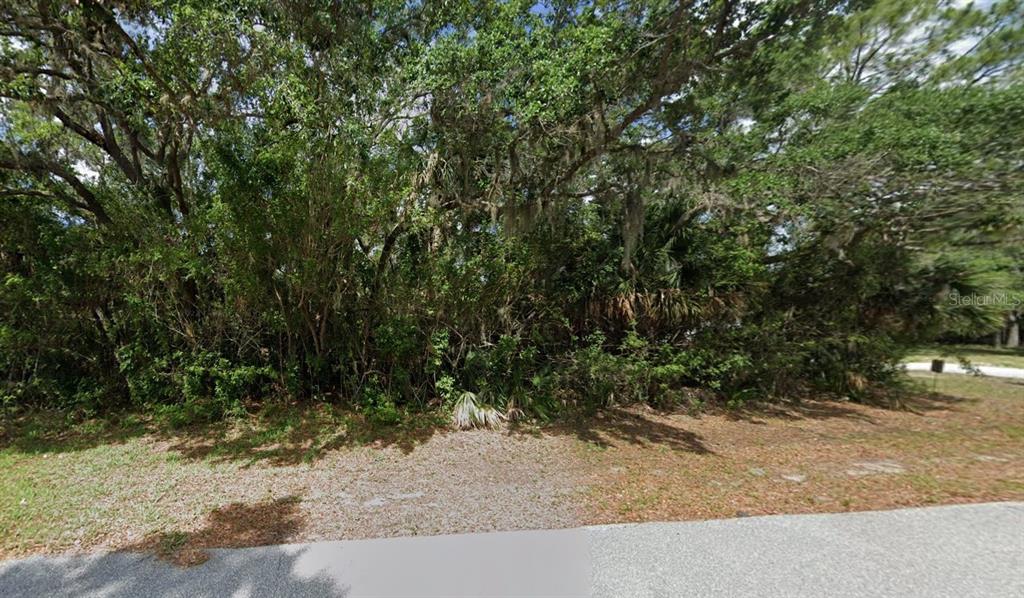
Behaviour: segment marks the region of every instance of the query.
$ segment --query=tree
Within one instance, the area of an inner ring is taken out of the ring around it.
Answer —
[[[637,398],[670,401],[683,386],[707,386],[730,396],[777,395],[817,388],[856,394],[890,378],[903,347],[951,331],[977,331],[993,324],[992,310],[950,308],[948,295],[1018,284],[1000,257],[1021,235],[1021,5],[1003,1],[983,10],[937,2],[842,2],[838,0],[416,3],[398,2],[83,2],[5,2],[0,40],[0,185],[3,202],[0,362],[12,401],[105,407],[120,401],[173,404],[187,416],[222,416],[256,395],[337,396],[389,417],[398,404],[456,403],[465,396],[512,414]]]

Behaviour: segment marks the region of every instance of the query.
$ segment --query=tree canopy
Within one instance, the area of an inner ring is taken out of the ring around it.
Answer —
[[[855,396],[891,379],[903,349],[942,334],[981,335],[1001,322],[1007,307],[951,305],[950,294],[1020,292],[1024,217],[1024,10],[1018,0],[969,4],[936,0],[469,1],[215,0],[98,1],[0,0],[0,368],[4,403],[101,409],[129,403],[172,406],[191,416],[216,417],[242,407],[246,400],[276,395],[350,401],[387,420],[403,405],[473,406],[477,414],[546,416],[571,407],[637,400],[672,402],[701,387],[738,401],[821,389]]]

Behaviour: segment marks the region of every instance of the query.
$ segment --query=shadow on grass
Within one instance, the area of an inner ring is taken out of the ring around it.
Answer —
[[[345,597],[352,591],[326,572],[317,570],[306,563],[308,548],[276,546],[294,537],[304,526],[296,498],[289,498],[252,505],[235,504],[213,511],[202,528],[193,532],[176,532],[156,534],[122,551],[76,557],[34,558],[0,563],[0,595],[11,598],[25,596],[107,596],[111,597],[232,596],[269,597],[274,596]],[[215,564],[203,565],[210,557],[206,549],[267,546],[263,549],[217,555]]]
[[[606,410],[580,419],[572,425],[560,424],[549,427],[548,431],[573,434],[583,441],[600,448],[613,447],[622,444],[641,446],[663,446],[672,450],[701,454],[716,454],[708,446],[700,434],[686,428],[699,428],[701,415],[722,415],[731,420],[762,425],[767,425],[771,419],[784,421],[846,419],[873,425],[876,421],[863,405],[836,400],[814,399],[782,403],[764,403],[748,404],[736,409],[713,405],[696,415],[677,409],[655,409],[641,406]],[[870,407],[910,411],[923,414],[931,411],[952,409],[955,405],[975,402],[971,399],[933,393],[912,393],[903,398],[901,403],[874,404]],[[683,419],[667,419],[668,416],[685,415],[693,416]]]
[[[690,452],[698,454],[714,454],[705,444],[700,435],[685,429],[660,421],[654,416],[656,412],[647,413],[642,408],[615,408],[601,411],[594,414],[578,418],[575,422],[559,424],[549,427],[546,431],[561,434],[570,434],[591,445],[601,448],[608,448],[623,444],[642,446],[658,445],[677,451]]]
[[[998,348],[984,345],[926,345],[913,352],[918,354],[927,353],[934,353],[939,355],[954,356],[961,354],[970,355],[974,354],[996,356],[1015,356],[1024,357],[1024,347],[1016,348],[1012,348],[1002,347]]]
[[[312,462],[334,449],[362,446],[377,448],[394,447],[407,454],[436,434],[449,431],[436,412],[405,412],[397,423],[374,422],[356,411],[338,409],[328,405],[272,405],[248,416],[215,422],[173,426],[159,419],[134,413],[113,413],[101,418],[77,418],[64,412],[39,410],[0,419],[0,450],[12,450],[22,454],[66,453],[86,450],[100,446],[122,444],[142,437],[159,442],[166,449],[187,460],[199,461],[242,462],[244,466],[256,464],[289,465]]]
[[[155,533],[132,545],[120,548],[122,552],[152,553],[162,559],[180,566],[195,566],[209,559],[208,548],[238,548],[284,544],[294,539],[306,526],[300,510],[300,497],[290,496],[284,498],[250,505],[235,503],[213,510],[208,516],[202,528],[191,532],[175,531]]]
[[[715,454],[698,432],[703,415],[719,415],[731,420],[766,426],[772,421],[820,421],[836,419],[849,420],[869,425],[879,425],[875,410],[901,411],[924,415],[933,412],[955,410],[978,403],[978,398],[929,391],[918,385],[912,385],[903,392],[890,395],[881,395],[871,402],[857,403],[835,399],[817,398],[775,403],[762,402],[727,408],[720,404],[710,404],[697,414],[680,409],[656,409],[640,406],[607,410],[580,420],[574,425],[556,425],[549,429],[574,434],[580,439],[602,449],[623,444],[638,445],[660,445],[674,450],[702,454]],[[682,418],[674,417],[680,415],[691,416]]]
[[[870,424],[877,424],[878,420],[865,412],[864,408],[906,412],[922,415],[938,411],[947,411],[975,403],[978,399],[930,391],[921,386],[915,386],[902,393],[890,395],[885,395],[861,402],[852,402],[847,400],[823,398],[799,400],[776,403],[767,402],[746,404],[739,408],[721,411],[727,418],[758,424],[766,424],[768,419],[777,419],[794,421],[812,420],[848,419]]]
[[[791,421],[805,420],[850,419],[869,424],[875,423],[875,419],[857,407],[843,401],[822,399],[815,399],[781,404],[767,403],[748,404],[738,407],[719,410],[721,414],[732,420],[764,425],[770,419],[775,419]]]
[[[914,393],[902,398],[899,404],[900,409],[923,415],[933,411],[952,410],[977,403],[980,399],[952,395],[939,392],[928,391]]]
[[[157,430],[153,434],[167,442],[167,448],[190,460],[242,461],[246,467],[260,462],[275,465],[290,465],[313,462],[332,450],[362,446],[382,449],[393,447],[407,455],[436,434],[446,432],[437,415],[429,412],[404,414],[399,422],[386,424],[374,422],[357,412],[338,410],[326,405],[313,406],[295,406],[277,410],[269,410],[246,419],[189,427],[177,430]]]
[[[134,413],[116,412],[101,418],[88,418],[74,413],[55,410],[37,410],[21,414],[0,416],[0,450],[11,449],[24,454],[60,453],[80,451],[103,445],[121,444],[151,432],[146,419]]]
[[[289,465],[314,462],[332,450],[364,446],[372,448],[396,448],[406,455],[435,436],[453,432],[440,411],[403,412],[398,423],[376,423],[361,413],[324,404],[311,405],[272,405],[244,418],[177,428],[133,414],[114,414],[103,419],[75,421],[55,412],[39,412],[16,419],[0,421],[0,449],[11,449],[28,454],[85,450],[98,445],[122,443],[144,435],[161,443],[165,449],[189,461],[236,462],[246,467],[258,464]],[[593,414],[570,417],[549,425],[510,425],[509,435],[569,434],[602,449],[620,444],[659,445],[675,450],[704,454],[712,453],[697,432],[685,429],[682,425],[700,425],[694,422],[666,421],[661,416],[679,412],[634,407],[607,409]],[[765,424],[769,420],[823,420],[840,418],[875,424],[873,416],[861,405],[836,400],[812,399],[779,403],[757,403],[729,409],[711,404],[706,411],[753,424]],[[883,398],[871,406],[909,411],[921,414],[973,403],[978,399],[931,392],[927,385],[918,384],[896,398]],[[1015,380],[1008,383],[1020,386],[1024,381]]]
[[[245,418],[174,428],[153,420],[114,416],[103,419],[70,422],[58,414],[38,412],[7,423],[0,438],[0,449],[11,448],[26,454],[79,451],[101,445],[122,443],[142,435],[161,443],[164,449],[190,461],[236,462],[245,467],[261,464],[282,466],[314,462],[332,450],[356,447],[395,448],[407,455],[436,435],[454,432],[439,412],[411,412],[403,414],[400,422],[391,424],[373,422],[358,412],[336,409],[328,405],[270,407]],[[609,409],[591,415],[570,417],[546,426],[512,425],[507,432],[514,435],[571,434],[586,442],[603,447],[621,443],[662,445],[672,449],[701,453],[709,452],[698,435],[661,422],[636,409]]]

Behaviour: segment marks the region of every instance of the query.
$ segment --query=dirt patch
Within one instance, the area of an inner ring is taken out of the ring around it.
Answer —
[[[938,392],[907,403],[902,411],[841,402],[811,402],[695,416],[637,408],[610,410],[568,426],[456,432],[422,427],[358,436],[342,416],[311,412],[280,420],[272,434],[263,427],[198,435],[191,431],[172,435],[141,431],[89,440],[38,438],[0,449],[0,559],[34,554],[120,549],[153,551],[182,564],[200,562],[209,548],[310,541],[565,527],[594,523],[715,518],[774,513],[825,512],[1024,498],[1024,384],[958,376],[939,379]]]
[[[299,473],[294,482],[303,486],[304,506],[308,503],[309,533],[318,537],[361,538],[403,535],[426,535],[480,531],[566,527],[579,524],[575,500],[580,493],[579,467],[572,439],[548,434],[529,435],[499,431],[475,430],[433,437],[408,453],[392,448],[339,452],[327,456],[308,472]]]
[[[195,454],[202,443],[194,438],[145,435],[114,444],[57,452],[0,454],[14,483],[0,490],[0,558],[42,553],[79,552],[101,549],[130,549],[162,552],[179,563],[199,559],[192,549],[272,543],[578,526],[581,466],[574,437],[535,430],[477,430],[449,433],[443,429],[407,442],[388,437],[361,444],[347,441],[308,460],[292,457],[301,450],[275,439],[274,446],[254,446],[251,452],[206,447],[203,457]]]
[[[1005,381],[966,378],[961,381],[943,381],[939,393],[922,396],[906,404],[907,410],[893,410],[848,403],[809,403],[695,417],[638,408],[605,415],[628,422],[634,438],[653,437],[664,441],[617,442],[613,434],[600,433],[584,454],[589,469],[586,523],[722,518],[766,514],[866,510],[936,504],[1024,499],[1024,438],[1014,422],[1024,421],[1024,387]]]

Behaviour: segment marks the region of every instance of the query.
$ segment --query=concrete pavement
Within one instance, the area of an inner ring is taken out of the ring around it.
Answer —
[[[712,521],[614,525],[575,529],[332,542],[211,551],[211,559],[202,565],[182,570],[149,556],[120,553],[82,557],[41,557],[0,563],[0,596],[195,597],[331,596],[349,598],[391,596],[593,596],[604,597],[707,596],[952,597],[1024,597],[1024,503],[993,503],[864,513],[772,516]]]
[[[1007,367],[986,365],[975,365],[975,367],[981,375],[1003,378],[1024,379],[1024,368]],[[964,374],[971,374],[975,373],[957,363],[946,362],[943,373]],[[931,366],[931,362],[909,362],[902,365],[909,371],[930,371]]]

